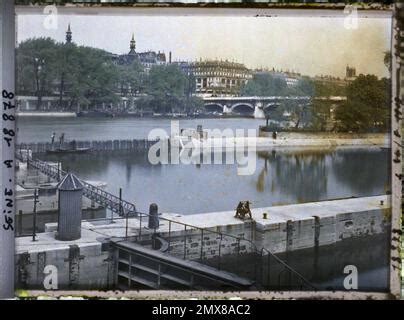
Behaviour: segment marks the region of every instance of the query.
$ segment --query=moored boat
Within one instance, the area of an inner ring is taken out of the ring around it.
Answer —
[[[69,148],[58,148],[54,149],[50,149],[46,150],[46,153],[51,154],[55,154],[72,153],[84,153],[89,152],[93,149],[91,148],[77,148],[73,149]]]

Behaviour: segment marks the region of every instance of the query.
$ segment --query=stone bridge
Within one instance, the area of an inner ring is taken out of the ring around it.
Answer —
[[[242,96],[238,97],[203,97],[205,109],[212,112],[216,111],[225,114],[241,113],[254,115],[255,118],[265,118],[265,110],[268,108],[275,108],[285,101],[296,101],[304,105],[310,103],[313,97],[305,96],[247,96]],[[346,100],[346,97],[336,96],[331,97],[318,97],[313,99],[328,101],[332,103],[337,103]]]

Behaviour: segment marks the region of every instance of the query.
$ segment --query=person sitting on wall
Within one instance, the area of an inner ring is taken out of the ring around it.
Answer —
[[[247,215],[251,220],[252,218],[252,214],[250,208],[250,201],[240,201],[236,209],[236,212],[235,217],[243,220],[246,219]]]
[[[273,130],[272,137],[274,140],[277,139],[277,133],[278,132],[274,131]]]

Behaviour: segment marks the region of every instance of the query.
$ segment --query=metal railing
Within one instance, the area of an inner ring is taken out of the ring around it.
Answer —
[[[102,189],[80,179],[84,187],[84,191],[83,192],[84,196],[105,207],[115,213],[122,215],[136,216],[137,214],[135,205],[131,203],[124,200],[121,200],[116,196]],[[32,166],[44,174],[60,182],[61,177],[65,176],[68,173],[57,167],[51,166],[45,161],[35,159],[27,158],[28,166]]]
[[[136,229],[131,226],[131,232],[136,234],[123,238],[128,241],[132,241],[161,251],[175,257],[198,262],[223,271],[231,272],[240,276],[254,281],[254,290],[307,290],[314,291],[318,290],[308,279],[266,248],[259,249],[253,241],[242,236],[237,236],[177,221],[163,217],[159,217],[160,223],[165,225],[164,229],[151,230],[146,226],[150,215],[146,213],[136,212],[139,225]],[[86,220],[90,222],[94,221],[109,220],[107,218]],[[120,217],[115,220],[126,219],[126,217]],[[160,242],[158,246],[154,246],[156,241]]]
[[[168,224],[168,231],[161,232],[156,234],[167,242],[165,252],[169,254],[173,254],[182,258],[196,261],[216,268],[220,270],[228,271],[255,281],[256,289],[275,290],[318,290],[315,286],[301,274],[266,248],[259,249],[253,241],[245,237],[246,231],[240,231],[244,236],[237,236],[172,220],[162,217],[158,218]],[[144,217],[149,217],[149,214],[143,213],[138,213],[140,220]],[[251,233],[254,230],[253,221],[251,221]],[[176,225],[181,227],[181,229],[173,227]],[[137,241],[142,240],[138,237]]]

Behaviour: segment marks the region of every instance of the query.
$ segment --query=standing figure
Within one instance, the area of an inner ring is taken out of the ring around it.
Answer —
[[[53,146],[56,135],[54,131],[51,136],[51,142],[52,146]]]
[[[60,146],[61,148],[64,142],[64,133],[62,133],[59,139],[60,143]]]

